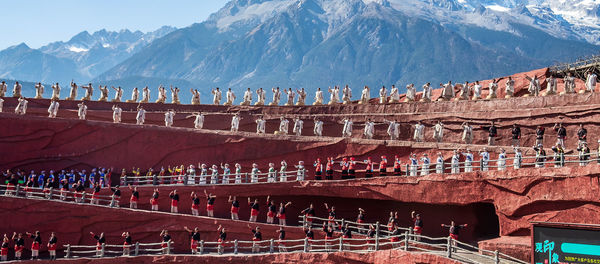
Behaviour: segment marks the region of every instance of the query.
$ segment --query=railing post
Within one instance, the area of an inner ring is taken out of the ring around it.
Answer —
[[[339,252],[343,251],[343,237],[339,237],[339,247],[338,251],[341,251]]]
[[[188,185],[187,181],[188,183],[188,175],[186,174],[184,174],[183,178],[183,182],[184,186],[187,186]]]
[[[274,239],[270,239],[269,251],[271,254],[274,253]]]
[[[484,163],[482,159],[481,158],[479,162],[480,166],[480,171],[483,171],[484,165],[483,166]]]
[[[81,201],[78,202],[82,203],[85,203],[85,200],[86,194],[87,193],[83,192],[81,197]]]
[[[69,244],[67,244],[65,258],[70,258],[71,256],[71,252],[70,247],[72,246]]]
[[[47,199],[52,199],[53,192],[53,188],[50,188],[49,191]]]
[[[243,183],[248,183],[248,173],[244,173],[245,175],[245,182]]]
[[[234,254],[238,254],[238,240],[236,240],[238,239],[234,240]]]
[[[136,242],[134,252],[134,256],[138,256],[139,252],[139,242]]]
[[[442,163],[442,175],[446,174],[445,173],[445,167],[446,169],[445,164],[445,160],[443,160]]]
[[[105,253],[105,244],[102,244],[101,247],[101,252],[100,257],[104,257]]]
[[[110,205],[111,208],[115,206],[115,200],[114,196],[115,195],[111,196],[111,200]]]
[[[446,254],[447,258],[452,258],[452,239],[451,237],[447,237],[447,250]]]
[[[409,237],[409,233],[410,235],[409,231],[406,231],[405,234],[404,249],[406,251],[408,251]]]
[[[201,239],[200,243],[199,247],[200,246],[199,254],[202,255],[204,252],[204,241],[202,240]]]
[[[158,185],[158,176],[156,175],[152,175],[152,181],[154,186]]]
[[[405,167],[406,175],[407,176],[411,175],[410,174],[410,170],[409,172],[410,165],[408,164],[406,164],[406,169]]]
[[[376,226],[375,243],[375,249],[376,251],[379,250],[379,244],[380,228],[380,224],[379,222],[380,221],[376,222]]]
[[[18,183],[15,187],[15,196],[19,196],[20,188],[21,188],[19,184]]]
[[[303,250],[305,253],[308,252],[308,239],[307,236],[304,240],[304,246]]]
[[[307,224],[306,215],[304,215],[302,216],[303,220],[302,219],[303,222],[303,227],[306,227]]]
[[[171,241],[170,239],[167,243],[167,255],[171,254]]]
[[[494,253],[494,262],[495,264],[499,264],[500,263],[499,254],[498,250],[495,250]]]
[[[343,219],[341,219],[341,227],[344,228],[345,226],[345,220]]]

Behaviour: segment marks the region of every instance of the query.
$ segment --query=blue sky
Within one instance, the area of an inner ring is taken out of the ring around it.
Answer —
[[[154,30],[164,25],[174,26],[179,28],[203,21],[212,13],[226,4],[229,0],[73,0],[0,0],[3,25],[0,29],[0,50],[24,42],[32,48],[38,48],[48,43],[61,40],[65,41],[80,32],[86,30],[91,33],[104,28],[108,30],[116,31],[121,29],[140,30],[145,32]]]

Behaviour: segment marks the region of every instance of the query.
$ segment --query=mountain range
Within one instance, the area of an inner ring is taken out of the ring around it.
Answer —
[[[245,87],[305,87],[311,93],[319,87],[348,84],[356,90],[368,84],[374,93],[382,85],[398,85],[447,82],[486,79],[542,67],[600,52],[600,0],[299,0],[232,0],[205,21],[180,29],[164,28],[148,33],[123,31],[119,32],[100,31],[93,34],[81,33],[66,43],[56,42],[34,51],[23,44],[0,52],[0,77],[47,82],[75,79],[102,83],[119,84],[127,89],[138,86],[174,83],[184,89],[197,88],[207,95],[212,87],[231,87],[240,96]],[[183,99],[188,101],[188,93],[183,92]]]

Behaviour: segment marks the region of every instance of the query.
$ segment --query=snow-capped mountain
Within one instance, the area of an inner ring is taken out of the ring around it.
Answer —
[[[137,54],[98,77],[96,81],[119,80],[135,76],[186,80],[206,90],[216,86],[230,87],[239,92],[248,87],[254,88],[275,86],[292,87],[304,87],[311,91],[319,87],[348,84],[355,88],[366,84],[372,87],[395,84],[403,87],[409,83],[459,81],[484,79],[551,65],[559,61],[570,60],[579,56],[598,52],[600,48],[586,40],[597,38],[593,35],[583,35],[574,24],[553,11],[552,0],[536,5],[520,0],[247,0],[233,0],[203,22],[174,32],[152,43]]]
[[[185,90],[198,87],[207,94],[213,86],[230,87],[239,93],[247,87],[305,87],[310,93],[319,87],[348,84],[356,89],[365,85],[376,87],[395,84],[402,87],[410,83],[415,84],[487,79],[549,65],[600,52],[599,0],[232,0],[205,21],[172,32],[170,28],[152,35],[135,32],[83,32],[67,42],[57,42],[37,50],[19,46],[0,52],[0,75],[23,80],[35,80],[38,75],[49,81],[66,76],[84,79],[96,76],[92,81],[120,85],[128,89],[138,86],[175,83]],[[15,50],[34,65],[29,68],[18,62],[25,60],[6,55],[16,53],[10,49]],[[14,75],[29,73],[26,79]],[[5,59],[14,64],[6,67]]]
[[[123,30],[116,32],[101,30],[90,34],[86,31],[79,33],[66,42],[61,41],[52,43],[35,50],[23,44],[8,48],[0,52],[0,77],[32,81],[53,82],[66,82],[74,79],[80,82],[85,82],[90,80],[128,58],[156,39],[160,38],[175,30],[175,28],[166,26],[157,30],[146,33],[139,31],[132,32],[128,30]]]

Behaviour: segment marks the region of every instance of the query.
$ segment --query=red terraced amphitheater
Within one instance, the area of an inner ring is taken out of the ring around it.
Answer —
[[[376,162],[384,154],[391,160],[397,154],[405,165],[411,153],[428,153],[432,158],[440,151],[449,164],[454,149],[469,147],[473,150],[482,150],[488,134],[481,127],[494,120],[499,128],[498,144],[512,153],[510,131],[512,124],[518,123],[522,128],[524,156],[532,156],[536,126],[548,127],[544,146],[555,144],[555,132],[550,129],[556,122],[563,122],[569,134],[566,141],[567,150],[573,150],[577,143],[575,134],[580,123],[584,123],[590,136],[591,148],[597,150],[596,137],[600,132],[598,124],[600,95],[587,93],[537,97],[451,102],[282,107],[202,106],[146,104],[146,126],[135,125],[136,104],[120,103],[124,111],[122,124],[112,124],[112,103],[88,102],[88,120],[77,120],[77,102],[62,101],[57,119],[46,118],[49,100],[31,98],[27,115],[19,116],[9,113],[17,103],[13,98],[5,98],[4,112],[0,114],[0,168],[30,170],[90,169],[97,167],[111,167],[115,169],[111,182],[118,182],[121,168],[159,169],[168,165],[240,163],[246,172],[256,162],[264,173],[269,162],[287,161],[290,166],[304,160],[308,168],[307,181],[296,182],[206,186],[158,186],[161,196],[158,212],[149,212],[149,203],[154,185],[139,185],[139,210],[108,208],[50,200],[0,196],[2,212],[9,212],[6,224],[0,225],[0,234],[40,230],[45,241],[52,230],[58,234],[61,253],[66,249],[63,245],[95,245],[88,232],[106,232],[110,244],[120,244],[122,231],[130,231],[136,240],[145,243],[160,242],[159,231],[168,228],[174,239],[174,254],[188,253],[189,238],[182,226],[199,227],[203,240],[215,242],[218,235],[216,229],[219,224],[227,228],[230,239],[250,240],[252,235],[247,225],[250,210],[245,197],[260,199],[261,213],[258,219],[266,239],[276,238],[277,226],[265,224],[267,195],[279,202],[289,201],[287,239],[303,239],[301,211],[311,203],[315,204],[317,216],[327,217],[324,201],[337,207],[337,219],[355,221],[359,207],[366,209],[366,223],[380,222],[385,229],[390,210],[399,212],[399,227],[412,226],[411,210],[419,211],[424,220],[423,236],[446,237],[449,230],[439,227],[452,221],[469,226],[462,231],[460,240],[483,250],[496,250],[527,262],[531,253],[530,221],[595,223],[600,214],[597,197],[600,169],[595,161],[584,167],[573,164],[563,168],[538,168],[526,167],[516,170],[427,175],[418,177],[392,176],[364,180],[364,165],[358,165],[358,180],[341,180],[337,166],[334,181],[315,181],[312,164],[315,159],[354,157],[361,162],[371,156]],[[454,258],[448,258],[443,251],[426,251],[422,248],[435,249],[435,245],[424,245],[418,250],[391,250],[382,245],[381,251],[236,255],[231,254],[203,256],[140,256],[126,260],[138,263],[165,262],[222,262],[226,263],[257,262],[386,263],[390,260],[406,263],[494,263],[478,255],[459,251]],[[216,195],[215,219],[190,216],[190,192],[201,192],[201,215],[205,215],[203,189]],[[281,115],[306,119],[302,137],[273,135]],[[528,87],[523,75],[535,75],[544,81],[548,68],[515,75],[517,96],[523,95]],[[400,140],[388,141],[384,121],[395,117],[400,123]],[[462,145],[460,124],[468,120],[475,129],[473,146]],[[241,201],[240,221],[229,220],[228,195],[237,195]],[[379,123],[373,140],[361,139],[362,124],[368,118]],[[427,125],[424,144],[412,142],[412,128],[419,119]],[[169,214],[168,192],[176,188],[181,196],[179,214]],[[433,143],[431,127],[439,119],[445,124],[444,143]],[[193,130],[193,119],[186,119],[187,113],[205,112],[206,118],[203,130]],[[351,117],[355,124],[352,138],[340,138],[343,117]],[[267,118],[267,135],[256,135],[254,118],[261,113]],[[324,121],[323,137],[312,137],[312,120],[315,116]],[[173,128],[163,127],[164,111],[171,108],[177,111]],[[231,114],[241,113],[240,132],[229,132]],[[120,259],[72,259],[63,261],[74,262],[111,263]],[[121,207],[128,207],[130,190],[122,187]],[[496,159],[498,147],[491,147],[492,159]],[[111,195],[109,189],[103,189],[100,195]],[[320,239],[325,235],[320,229],[315,234]],[[582,89],[583,83],[577,82],[577,90]],[[486,88],[489,80],[481,83]]]

